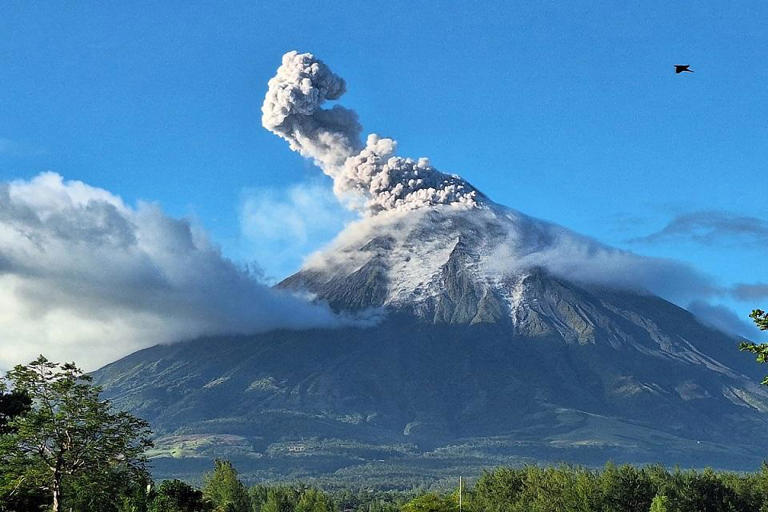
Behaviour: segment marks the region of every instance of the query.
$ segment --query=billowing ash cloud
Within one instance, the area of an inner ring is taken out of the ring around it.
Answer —
[[[328,110],[320,108],[325,101],[338,99],[346,90],[344,80],[333,73],[325,64],[308,53],[302,54],[293,51],[285,54],[275,76],[268,83],[268,90],[262,108],[262,125],[288,141],[292,149],[313,160],[332,176],[349,156],[356,154],[362,148],[359,141],[361,129],[355,112],[337,105]]]
[[[311,305],[299,298],[265,286],[246,271],[224,257],[200,229],[186,220],[169,217],[156,205],[141,203],[132,208],[110,192],[75,181],[64,181],[58,174],[43,173],[32,180],[0,184],[0,367],[26,361],[41,352],[53,359],[75,360],[89,369],[142,347],[204,334],[250,332],[281,327],[298,328],[335,325],[339,321],[325,307]]]
[[[275,76],[269,82],[269,87],[262,108],[262,123],[264,127],[288,141],[291,149],[312,160],[334,179],[334,193],[347,204],[369,215],[389,210],[410,210],[432,205],[451,204],[469,207],[478,206],[483,195],[460,177],[439,172],[424,158],[416,160],[395,156],[396,141],[370,134],[364,146],[360,143],[361,127],[354,111],[336,105],[329,109],[323,109],[322,105],[328,100],[337,100],[345,91],[345,82],[311,54],[292,51],[285,54]]]

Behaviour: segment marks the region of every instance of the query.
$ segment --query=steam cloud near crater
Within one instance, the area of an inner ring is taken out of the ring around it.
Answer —
[[[368,136],[364,146],[360,141],[361,128],[355,111],[336,105],[329,109],[321,108],[326,101],[339,99],[346,90],[345,82],[311,54],[292,51],[285,54],[275,76],[268,82],[268,89],[262,108],[262,124],[266,128],[289,142],[291,149],[314,161],[334,182],[334,193],[344,202],[370,216],[385,210],[410,210],[432,205],[453,204],[471,207],[480,205],[483,199],[482,194],[458,176],[441,173],[430,165],[426,157],[416,160],[396,156],[396,141],[373,134]]]

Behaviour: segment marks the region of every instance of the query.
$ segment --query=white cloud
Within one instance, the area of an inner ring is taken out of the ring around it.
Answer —
[[[43,173],[32,180],[0,184],[0,367],[26,361],[41,353],[55,360],[74,360],[89,369],[146,346],[209,333],[248,332],[281,327],[298,328],[335,325],[338,321],[327,308],[311,305],[294,296],[267,287],[243,269],[222,256],[218,248],[210,243],[202,229],[186,220],[169,217],[156,205],[143,202],[132,208],[110,192],[76,181],[65,181],[55,173]]]

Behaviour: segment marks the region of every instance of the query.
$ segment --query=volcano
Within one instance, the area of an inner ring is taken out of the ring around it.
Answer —
[[[301,269],[276,287],[327,305],[349,322],[337,328],[273,331],[249,335],[212,336],[144,349],[96,371],[95,380],[116,405],[148,420],[158,436],[152,457],[158,476],[197,479],[215,457],[232,458],[246,479],[314,479],[407,487],[503,464],[565,461],[601,466],[606,460],[755,470],[765,454],[752,443],[768,429],[768,391],[761,386],[758,366],[737,350],[739,339],[704,324],[686,310],[658,296],[643,285],[646,281],[670,279],[684,267],[617,250],[558,226],[497,204],[459,177],[438,172],[425,161],[395,157],[393,140],[370,136],[364,146],[357,142],[358,125],[354,113],[340,107],[322,111],[320,103],[341,96],[346,85],[311,55],[290,52],[270,85],[264,109],[264,124],[322,167],[343,199],[356,192],[362,219],[348,226],[330,245],[309,258]]]
[[[691,313],[650,293],[565,279],[545,268],[514,265],[568,237],[589,246],[588,255],[600,250],[595,242],[495,205],[477,209],[434,207],[415,214],[392,214],[341,234],[338,244],[316,255],[303,269],[277,286],[310,294],[340,312],[371,316],[370,325],[299,331],[281,330],[249,336],[210,337],[142,350],[97,371],[96,380],[117,405],[149,420],[159,436],[154,461],[161,475],[194,478],[208,468],[210,458],[225,456],[236,461],[247,477],[277,479],[319,477],[356,480],[362,477],[410,486],[416,476],[429,479],[501,464],[563,460],[598,465],[607,460],[754,469],[764,455],[749,442],[768,428],[768,397],[753,363],[737,350],[737,339],[700,323]]]

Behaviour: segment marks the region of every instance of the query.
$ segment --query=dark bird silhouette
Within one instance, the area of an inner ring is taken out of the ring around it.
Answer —
[[[678,74],[684,72],[693,72],[695,71],[689,69],[689,65],[675,65],[675,73]]]

